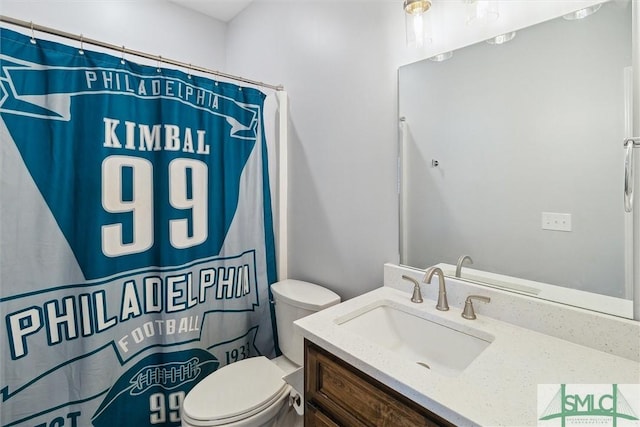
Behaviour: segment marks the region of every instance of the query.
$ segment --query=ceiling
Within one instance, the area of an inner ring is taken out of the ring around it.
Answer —
[[[224,22],[228,22],[249,5],[254,0],[169,0],[171,2],[214,18]]]

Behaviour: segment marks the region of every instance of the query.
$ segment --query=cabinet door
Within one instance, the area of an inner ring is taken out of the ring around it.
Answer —
[[[305,408],[304,421],[305,427],[340,427],[339,425],[332,421],[329,417],[313,406],[308,404]]]
[[[453,426],[450,423],[348,364],[325,350],[308,341],[305,341],[305,400],[342,426],[418,427],[423,426]]]

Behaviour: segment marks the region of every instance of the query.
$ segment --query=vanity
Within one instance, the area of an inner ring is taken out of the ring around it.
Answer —
[[[336,356],[305,339],[305,426],[374,425],[386,425],[400,427],[435,426],[451,426],[453,425],[425,408],[420,406],[372,377],[365,374]]]
[[[490,425],[537,425],[542,412],[549,402],[542,400],[538,385],[551,384],[559,390],[561,384],[640,384],[640,324],[633,321],[447,278],[446,282],[450,311],[436,311],[437,281],[420,285],[424,299],[422,303],[411,303],[412,283],[402,279],[403,274],[422,282],[423,272],[405,267],[386,264],[384,286],[295,322],[296,326],[305,339],[305,421],[307,426],[378,425],[409,426]],[[461,315],[465,299],[470,294],[491,297],[489,304],[475,302],[476,320],[466,320]]]

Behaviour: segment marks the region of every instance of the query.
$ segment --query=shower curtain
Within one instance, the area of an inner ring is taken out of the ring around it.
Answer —
[[[269,302],[269,285],[275,281],[276,268],[263,113],[265,95],[257,89],[216,81],[179,70],[138,65],[123,58],[50,41],[40,40],[3,28],[1,32],[0,75],[0,422],[2,426],[115,426],[180,425],[179,407],[185,395],[199,380],[222,366],[255,355],[274,356],[273,318]]]

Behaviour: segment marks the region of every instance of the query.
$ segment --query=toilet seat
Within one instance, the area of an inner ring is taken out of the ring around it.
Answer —
[[[264,410],[289,394],[291,388],[282,378],[284,372],[267,358],[262,356],[243,360],[224,367],[214,372],[198,383],[187,395],[183,403],[181,417],[193,426],[212,426],[233,423],[250,417]]]

